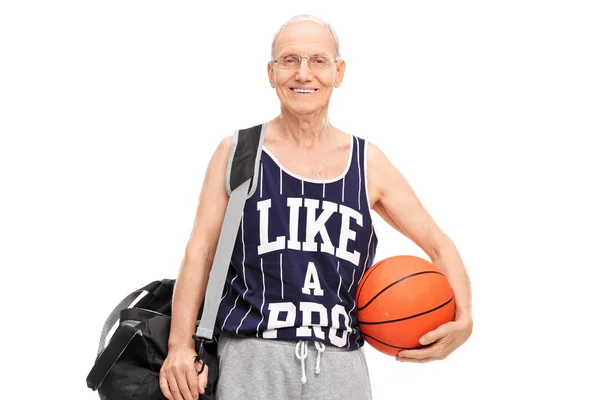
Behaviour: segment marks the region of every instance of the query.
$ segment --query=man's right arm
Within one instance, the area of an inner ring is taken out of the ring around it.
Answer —
[[[204,297],[209,275],[229,198],[225,186],[225,179],[229,155],[232,143],[232,136],[223,139],[212,156],[206,171],[200,194],[194,223],[190,237],[186,246],[185,253],[174,288],[170,334],[168,345],[169,349],[183,345],[195,349],[195,344],[191,336],[195,333],[198,313],[201,303]]]

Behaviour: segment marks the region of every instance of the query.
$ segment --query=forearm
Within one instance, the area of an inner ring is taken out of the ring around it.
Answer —
[[[456,307],[456,320],[461,320],[472,321],[471,290],[470,280],[463,262],[457,248],[449,238],[446,244],[437,250],[432,256],[432,261],[446,276],[454,292]]]
[[[187,345],[194,348],[195,344],[191,336],[195,333],[198,314],[202,300],[204,297],[210,270],[210,260],[205,257],[190,257],[186,256],[182,264],[174,289],[170,334],[168,344],[169,348],[182,345]]]

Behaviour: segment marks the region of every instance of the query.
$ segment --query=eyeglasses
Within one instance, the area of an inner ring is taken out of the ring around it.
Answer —
[[[281,69],[295,69],[299,67],[303,58],[308,58],[308,64],[310,68],[321,69],[327,68],[333,65],[337,60],[333,58],[322,56],[306,56],[288,55],[286,56],[282,56],[272,62],[276,63]]]

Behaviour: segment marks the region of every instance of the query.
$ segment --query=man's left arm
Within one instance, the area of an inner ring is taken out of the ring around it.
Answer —
[[[400,351],[397,357],[398,361],[426,362],[445,358],[468,339],[472,331],[471,288],[470,282],[466,269],[455,244],[439,227],[422,204],[406,179],[394,166],[381,150],[369,142],[367,166],[369,195],[371,206],[387,223],[414,242],[430,257],[431,261],[445,274],[454,292],[456,307],[455,320],[444,325],[424,335],[420,341],[422,345],[431,345],[421,349]]]

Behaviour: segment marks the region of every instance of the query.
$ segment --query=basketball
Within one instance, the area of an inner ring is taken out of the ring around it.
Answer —
[[[425,334],[454,319],[455,303],[453,291],[445,275],[432,263],[420,257],[404,255],[385,258],[369,268],[357,287],[356,300],[359,328],[364,339],[373,347],[379,351],[394,357],[402,350],[420,348],[419,339]]]

